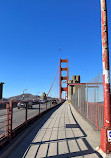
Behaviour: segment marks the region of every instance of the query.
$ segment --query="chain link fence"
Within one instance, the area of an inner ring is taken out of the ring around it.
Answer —
[[[73,88],[73,95],[71,96],[71,100],[72,104],[81,115],[90,122],[90,123],[96,130],[100,130],[101,128],[104,124],[104,109],[103,92],[103,78],[102,73],[97,76],[97,77],[90,81],[84,84],[75,86]]]

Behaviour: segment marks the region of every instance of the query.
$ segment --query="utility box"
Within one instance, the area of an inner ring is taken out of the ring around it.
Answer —
[[[3,91],[3,84],[5,83],[1,82],[0,85],[0,99],[2,99]]]

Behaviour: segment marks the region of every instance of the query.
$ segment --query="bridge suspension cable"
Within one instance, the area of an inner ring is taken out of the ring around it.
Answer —
[[[58,65],[56,73],[54,79],[48,92],[47,97],[49,96],[49,92],[50,93],[52,88],[54,84],[56,79],[59,72],[59,65]],[[58,84],[59,86],[59,83]],[[56,88],[57,88],[57,87],[56,86]],[[59,92],[58,91],[58,93],[59,93]]]

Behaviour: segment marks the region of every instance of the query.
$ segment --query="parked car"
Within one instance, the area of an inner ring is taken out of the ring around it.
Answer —
[[[56,100],[52,100],[52,104],[57,104],[57,101]]]
[[[26,103],[22,102],[19,102],[17,105],[18,109],[22,108],[26,108]],[[32,108],[33,107],[33,103],[32,102],[28,102],[28,108]]]
[[[18,102],[17,106],[19,110],[21,108],[26,108],[26,104],[22,102]]]
[[[28,108],[32,108],[33,107],[33,103],[32,102],[28,102]]]

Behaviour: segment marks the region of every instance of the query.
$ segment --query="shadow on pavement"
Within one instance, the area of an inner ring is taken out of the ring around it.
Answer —
[[[70,111],[73,118],[76,123],[77,124],[66,124],[66,128],[74,128],[78,129],[77,128],[82,132],[83,136],[76,137],[72,137],[63,139],[56,139],[47,141],[33,142],[32,142],[30,147],[35,145],[39,145],[39,147],[38,147],[34,158],[36,158],[38,154],[40,148],[42,144],[48,144],[46,155],[44,158],[69,158],[80,157],[78,156],[84,157],[85,155],[90,157],[92,153],[93,154],[95,154],[94,156],[94,158],[96,154],[96,157],[101,158],[103,157],[93,149],[86,139],[87,136],[83,129],[81,128],[74,116],[71,110],[71,109],[70,107]],[[68,153],[62,154],[59,153],[59,142],[63,142],[61,141],[65,141],[67,145]],[[68,142],[69,141],[71,140],[75,140],[78,146],[79,150],[79,151],[74,152],[70,152],[70,148]],[[48,154],[51,142],[52,143],[56,143],[57,150],[57,154],[52,156],[48,156]],[[81,149],[78,142],[76,141],[79,139],[81,139],[86,147],[87,147],[87,150],[81,150]],[[24,154],[24,158],[27,156],[28,150],[25,156]],[[93,158],[93,155],[92,156],[92,158]]]
[[[9,154],[7,158],[22,158],[27,149],[30,145],[33,140],[37,134],[38,132],[42,127],[45,123],[51,116],[61,105],[59,105],[53,109],[46,114],[46,115],[41,118],[44,118],[37,123],[39,124],[34,126],[34,127],[28,135],[26,135],[26,136],[18,146],[16,147],[15,148],[12,153]],[[21,134],[17,136],[14,140],[5,147],[4,148],[4,149],[0,151],[0,155],[8,150],[9,147],[16,141],[18,141],[16,140],[20,138],[19,137]],[[26,130],[28,130],[27,128]]]
[[[70,158],[79,157],[84,157],[86,155],[90,157],[91,155],[91,154],[95,154],[94,157],[93,156],[91,158],[97,157],[100,158],[102,158],[100,154],[95,151],[91,146],[86,139],[87,136],[83,129],[80,126],[74,116],[70,107],[70,112],[73,118],[76,123],[77,124],[66,124],[64,131],[65,130],[72,128],[70,129],[77,129],[77,128],[82,132],[83,136],[79,136],[77,137],[75,136],[62,139],[59,139],[57,136],[57,139],[53,139],[46,141],[42,140],[37,142],[32,142],[35,137],[39,131],[45,123],[50,117],[60,106],[58,106],[58,107],[52,110],[47,116],[43,118],[43,120],[39,122],[38,126],[31,131],[27,137],[20,143],[13,153],[8,156],[8,158],[14,158],[12,157],[21,158],[29,158],[28,155],[28,153],[32,146],[36,148],[35,155],[36,156],[30,158],[34,158],[38,157],[38,153],[42,145],[46,145],[46,153],[44,157],[42,156],[40,157],[45,158]],[[74,141],[78,147],[79,150],[75,151],[76,152],[71,152],[69,144],[69,141]],[[59,150],[61,142],[66,143],[68,151],[68,152],[61,154]],[[50,156],[49,154],[50,146],[53,143],[55,143],[56,147],[55,151],[56,149],[57,153]],[[80,143],[79,145],[78,140],[81,140],[82,142],[86,147],[86,148],[81,150]],[[43,152],[45,152],[44,149]]]

